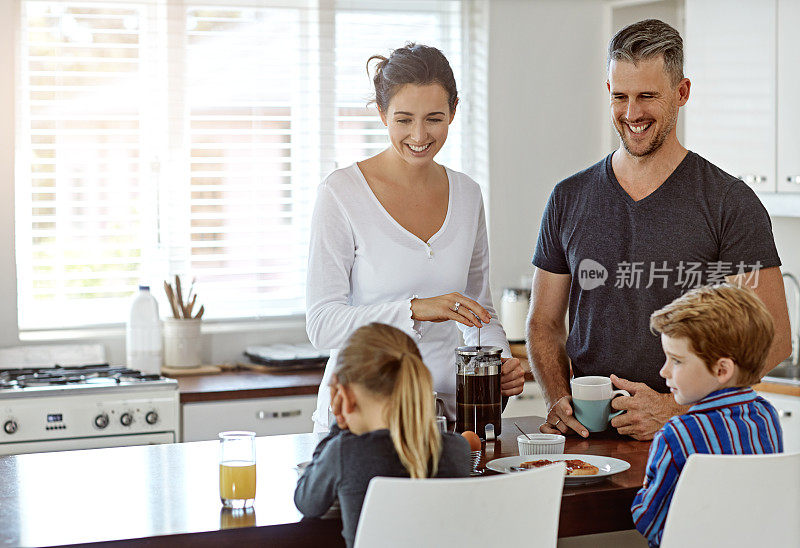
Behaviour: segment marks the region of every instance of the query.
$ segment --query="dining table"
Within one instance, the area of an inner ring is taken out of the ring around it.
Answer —
[[[219,497],[218,442],[214,441],[40,453],[0,457],[0,546],[77,546],[90,544],[94,547],[217,547],[222,544],[299,546],[343,546],[340,518],[334,513],[323,518],[305,519],[293,504],[293,495],[299,475],[297,465],[309,460],[322,434],[307,433],[256,438],[257,490],[254,506],[246,511],[223,509]],[[621,459],[630,463],[630,468],[590,485],[564,485],[558,533],[562,537],[633,529],[630,505],[644,478],[649,443],[621,436],[610,430],[583,438],[568,435],[564,453],[597,455]],[[479,470],[490,476],[493,472],[484,468],[488,461],[518,454],[516,422],[526,433],[537,432],[543,418],[532,416],[502,419],[502,433],[496,440],[483,443]]]

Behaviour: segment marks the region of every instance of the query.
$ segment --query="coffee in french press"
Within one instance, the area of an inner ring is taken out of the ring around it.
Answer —
[[[501,348],[492,346],[464,346],[456,349],[456,432],[471,430],[483,439],[487,439],[486,426],[492,424],[495,437],[501,433],[501,414],[502,410],[501,385]]]

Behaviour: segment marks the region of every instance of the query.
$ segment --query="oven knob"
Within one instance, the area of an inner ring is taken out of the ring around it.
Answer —
[[[94,423],[97,428],[102,429],[108,426],[109,422],[109,418],[107,414],[103,413],[98,415],[94,418]]]
[[[133,423],[133,418],[131,414],[129,413],[125,413],[120,416],[120,421],[123,426],[129,426]]]
[[[155,411],[151,411],[146,414],[145,419],[147,423],[151,425],[155,424],[158,420],[158,415]]]
[[[8,434],[14,434],[17,430],[18,427],[16,422],[12,420],[9,420],[5,422],[4,427],[4,431]]]

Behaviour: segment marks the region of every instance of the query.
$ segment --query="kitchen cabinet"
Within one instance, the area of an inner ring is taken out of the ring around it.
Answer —
[[[770,213],[777,216],[800,216],[800,134],[796,131],[800,121],[800,36],[796,30],[800,25],[800,0],[686,0],[685,73],[692,83],[689,101],[686,106],[686,146],[733,175],[743,179],[755,190]]]
[[[744,180],[755,190],[761,192],[776,192],[776,110],[778,103],[776,92],[776,22],[778,6],[777,0],[686,0],[685,11],[686,22],[684,35],[685,73],[692,83],[686,110],[686,146],[729,173]],[[786,70],[791,67],[781,67],[777,70]]]
[[[538,383],[531,381],[524,383],[523,392],[519,395],[510,397],[502,416],[506,418],[525,416],[533,416],[546,417],[547,409],[545,401]]]
[[[763,397],[773,405],[778,412],[783,433],[784,447],[784,452],[800,452],[800,397],[780,394],[761,392],[757,393]]]
[[[305,395],[301,396],[273,397],[185,403],[182,406],[182,441],[187,442],[218,439],[218,432],[229,430],[244,430],[253,431],[259,436],[286,434],[307,433],[313,431],[312,414],[316,408],[317,395]]]
[[[800,0],[778,0],[777,45],[777,188],[778,192],[800,192],[800,133],[797,128],[800,123],[800,32]]]

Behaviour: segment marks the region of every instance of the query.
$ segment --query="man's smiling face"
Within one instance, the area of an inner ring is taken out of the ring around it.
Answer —
[[[616,130],[626,151],[633,156],[640,157],[648,156],[658,150],[670,135],[675,133],[679,108],[688,100],[688,80],[684,79],[676,85],[672,83],[669,74],[665,71],[663,57],[659,57],[641,60],[635,64],[624,60],[614,60],[610,63],[607,86],[609,90],[612,118]],[[684,97],[681,87],[686,86]]]

